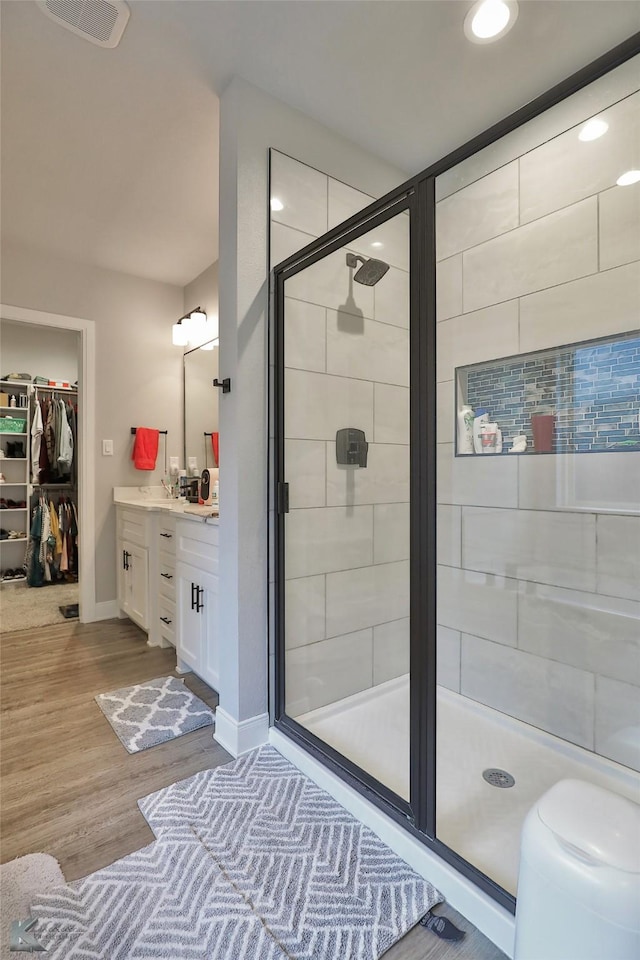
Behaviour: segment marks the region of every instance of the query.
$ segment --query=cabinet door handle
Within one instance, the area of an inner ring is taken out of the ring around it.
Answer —
[[[204,595],[204,588],[196,587],[197,592],[196,597],[196,612],[200,613],[204,608],[204,604],[200,598],[201,594]]]
[[[162,622],[163,622],[167,625],[169,625],[172,623],[171,619],[167,618],[168,617],[161,616],[160,618]]]
[[[168,580],[172,580],[174,576],[166,573],[161,573],[161,576],[166,579]]]
[[[192,581],[191,586],[191,609],[194,610],[195,608],[196,586]]]
[[[164,532],[161,532],[160,535],[161,537],[166,538],[172,538],[172,534]]]
[[[129,559],[131,555],[128,551],[124,550],[123,551],[123,569],[128,570],[129,568]]]

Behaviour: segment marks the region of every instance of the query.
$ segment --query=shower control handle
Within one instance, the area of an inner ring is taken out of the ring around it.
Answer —
[[[337,431],[336,436],[336,462],[340,465],[348,465],[366,468],[367,464],[368,446],[364,431],[356,428],[348,427]]]

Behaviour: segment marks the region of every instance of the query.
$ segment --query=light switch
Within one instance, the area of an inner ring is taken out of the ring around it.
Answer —
[[[113,439],[102,439],[102,456],[113,456]]]

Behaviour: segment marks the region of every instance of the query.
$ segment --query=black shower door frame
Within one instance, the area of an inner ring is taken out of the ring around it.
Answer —
[[[274,518],[272,553],[275,593],[270,613],[275,647],[275,668],[271,714],[274,727],[296,742],[505,908],[515,913],[515,898],[436,837],[436,658],[437,654],[436,631],[436,320],[435,178],[640,53],[640,32],[543,94],[274,267],[271,277],[272,302],[270,332],[273,362],[271,404],[273,481],[269,497]],[[409,803],[288,716],[285,709],[285,519],[288,508],[284,448],[284,359],[285,283],[290,278],[405,210],[410,215],[410,326],[410,798]]]

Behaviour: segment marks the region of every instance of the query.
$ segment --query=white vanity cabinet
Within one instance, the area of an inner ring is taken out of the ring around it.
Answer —
[[[116,503],[118,582],[118,600],[120,611],[148,633],[148,643],[153,646],[175,646],[178,670],[184,672],[193,671],[214,689],[219,690],[218,567],[218,521],[182,512],[184,507],[140,500],[127,499],[123,488],[118,488]]]
[[[176,518],[176,589],[177,621],[176,650],[178,661],[178,670],[182,672],[192,670],[214,689],[219,690],[218,653],[219,649],[218,612],[218,525],[213,523],[194,523],[184,519]]]
[[[148,549],[150,517],[137,510],[118,509],[117,516],[118,605],[121,611],[144,630],[149,629],[149,553]]]

